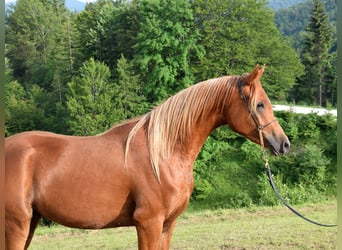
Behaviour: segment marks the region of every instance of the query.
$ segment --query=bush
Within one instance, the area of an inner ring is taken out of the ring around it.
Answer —
[[[264,171],[264,164],[261,151],[259,146],[225,128],[220,128],[211,135],[203,148],[195,165],[195,190],[193,196],[193,202],[198,203],[200,207],[211,208],[225,208],[248,207],[255,205],[275,205],[280,203],[270,186]],[[305,115],[288,112],[277,112],[276,117],[291,141],[292,148],[290,153],[276,157],[269,157],[271,168],[274,175],[274,180],[280,193],[293,205],[309,202],[319,202],[336,196],[336,119],[330,115],[320,116],[313,114]]]
[[[294,184],[288,184],[285,182],[282,174],[279,174],[272,177],[276,187],[281,196],[291,205],[295,205],[307,203],[318,203],[323,202],[332,198],[332,196],[327,194],[325,195],[314,185],[309,184],[304,186],[302,183]],[[271,187],[268,178],[266,174],[259,175],[259,181],[257,190],[258,196],[254,204],[265,206],[272,206],[282,204],[282,202],[278,198]]]

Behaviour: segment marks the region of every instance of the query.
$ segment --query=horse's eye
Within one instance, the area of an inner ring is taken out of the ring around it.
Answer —
[[[265,107],[264,102],[260,102],[257,104],[257,108],[260,109],[264,109]]]

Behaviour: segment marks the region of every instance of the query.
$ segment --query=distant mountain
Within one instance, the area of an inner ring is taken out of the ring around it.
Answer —
[[[304,40],[303,34],[308,23],[310,18],[312,7],[312,1],[308,0],[305,0],[301,3],[284,9],[280,9],[275,12],[275,16],[274,20],[276,25],[278,29],[285,37],[290,38],[293,47],[298,51],[300,51]],[[329,18],[330,23],[333,33],[336,42],[336,28],[337,8],[337,4],[336,0],[325,0],[323,2]],[[335,41],[333,50],[335,50],[337,45]]]
[[[287,8],[298,4],[303,2],[306,0],[269,0],[269,4],[268,4],[271,8],[275,10]]]
[[[75,0],[67,0],[65,1],[65,5],[70,11],[74,11],[79,12],[83,10],[85,8],[86,4],[86,3],[81,1]],[[5,8],[8,9],[13,5],[15,5],[15,1],[10,1],[12,2],[5,2]]]
[[[269,4],[268,4],[272,9],[276,10],[290,7],[291,6],[295,5],[304,1],[306,0],[269,0]],[[76,0],[66,0],[65,3],[66,7],[71,11],[74,11],[79,12],[83,10],[85,8],[86,4],[85,2]],[[15,2],[11,2],[11,3],[6,2],[6,9],[8,9],[11,4],[15,4]]]
[[[74,0],[67,0],[65,1],[65,5],[70,11],[74,11],[79,12],[83,10],[85,8],[86,4],[86,3],[80,1]]]

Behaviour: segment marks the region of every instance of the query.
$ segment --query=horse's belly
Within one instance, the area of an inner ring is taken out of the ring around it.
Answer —
[[[63,225],[78,228],[97,228],[121,226],[125,226],[132,225],[133,204],[128,197],[125,199],[121,197],[117,197],[113,196],[112,200],[102,195],[98,195],[104,199],[92,199],[93,197],[86,198],[78,196],[68,196],[70,195],[60,193],[57,198],[53,195],[40,199],[37,203],[36,208],[43,216]]]
[[[134,208],[134,203],[130,197],[129,182],[120,171],[115,175],[108,173],[87,172],[85,168],[81,173],[76,173],[73,175],[61,175],[50,180],[41,181],[35,191],[35,199],[34,204],[37,210],[44,216],[60,224],[72,227],[83,228],[99,228],[132,225],[132,216]]]

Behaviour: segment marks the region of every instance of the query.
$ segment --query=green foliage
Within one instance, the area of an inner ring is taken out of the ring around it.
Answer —
[[[325,156],[320,148],[316,145],[307,144],[301,149],[297,149],[288,155],[280,158],[272,160],[271,164],[273,171],[275,182],[278,190],[287,201],[293,204],[302,204],[308,202],[320,202],[332,196],[336,196],[336,172],[334,177],[328,175],[326,170],[331,163],[327,156]],[[271,190],[266,174],[259,175],[258,192],[259,197],[258,200],[259,204],[264,205],[275,205],[280,203],[276,196],[272,194],[273,190]]]
[[[274,21],[282,35],[289,39],[293,48],[298,52],[302,50],[303,43],[304,39],[304,34],[305,28],[308,24],[310,17],[310,13],[313,6],[312,1],[302,1],[302,2],[292,6],[288,8],[280,9],[276,10],[275,15]],[[336,0],[326,0],[322,1],[329,17],[330,26],[332,27],[334,35],[335,42],[336,44],[336,34],[337,4]],[[290,3],[287,0],[286,3]],[[281,0],[279,1],[286,2]],[[336,47],[333,49],[336,50]]]
[[[299,172],[300,176],[299,177],[299,182],[308,183],[314,185],[319,189],[323,189],[322,184],[324,184],[326,171],[326,167],[331,163],[323,154],[322,150],[316,145],[312,145],[308,144],[309,145],[305,145],[304,150],[305,150],[303,156],[301,157],[301,161],[298,165],[300,171]]]
[[[115,93],[114,92],[113,83],[109,81],[110,76],[110,72],[108,67],[102,63],[97,62],[92,58],[89,61],[85,62],[83,66],[80,70],[79,76],[75,77],[73,81],[68,84],[69,90],[66,105],[70,118],[68,119],[69,129],[71,133],[78,135],[93,135],[102,132],[110,127],[120,114],[116,112],[116,109],[112,102]]]
[[[79,13],[75,22],[77,33],[77,41],[79,54],[78,55],[78,60],[82,62],[92,57],[96,60],[103,62],[112,70],[115,69],[117,60],[123,55],[130,60],[133,58],[133,52],[132,48],[135,43],[135,39],[138,27],[138,15],[134,3],[126,3],[122,1],[101,0],[88,4],[85,10]]]
[[[313,0],[313,7],[310,19],[304,34],[304,42],[301,54],[302,61],[305,66],[305,73],[293,90],[293,97],[296,99],[300,99],[309,104],[317,104],[321,106],[325,106],[327,100],[335,100],[337,99],[326,94],[335,95],[334,88],[330,85],[336,85],[336,78],[331,72],[333,68],[334,56],[332,53],[333,41],[333,34],[330,25],[327,13],[321,0]]]
[[[9,59],[10,64],[13,71],[14,78],[20,82],[24,82],[27,84],[36,84],[48,90],[51,90],[51,85],[54,80],[55,73],[64,78],[70,75],[70,68],[67,63],[71,61],[70,56],[68,43],[69,37],[65,31],[69,20],[67,11],[60,1],[21,0],[16,3],[12,14],[7,19],[6,39],[7,49],[6,55]],[[66,68],[60,68],[61,64]]]
[[[317,126],[317,122],[318,118],[317,115],[313,114],[310,114],[306,116],[301,116],[299,120],[298,121],[298,125],[303,127],[301,131],[299,131],[299,137],[302,138],[308,138],[306,139],[310,142],[313,142],[317,140],[319,137],[320,130],[319,129]]]
[[[55,107],[53,102],[50,101],[53,99],[53,95],[37,85],[30,85],[28,89],[26,89],[20,85],[16,80],[5,84],[5,114],[6,136],[14,134],[19,131],[32,130],[44,130],[45,128],[49,128],[53,131],[58,131],[62,122],[58,123],[55,114]]]
[[[320,145],[325,149],[325,153],[332,161],[332,163],[336,163],[337,149],[337,139],[336,141],[337,135],[337,128],[336,117],[335,117],[331,115],[321,116],[318,122],[318,126],[321,132],[320,135],[322,139],[320,139]],[[336,174],[336,169],[335,172]]]
[[[275,205],[280,203],[270,186],[264,171],[264,164],[260,146],[239,136],[233,137],[234,133],[222,128],[218,128],[207,141],[195,164],[195,191],[193,197],[194,202],[199,204],[199,206],[209,208],[231,208],[258,205]],[[319,202],[336,195],[336,119],[330,115],[320,116],[315,114],[303,115],[290,112],[276,112],[278,119],[284,130],[290,136],[292,147],[291,152],[277,157],[268,157],[276,185],[280,193],[292,204],[301,204],[307,202]],[[196,195],[201,195],[199,199]],[[199,187],[197,191],[197,182]]]
[[[152,103],[158,103],[173,94],[187,87],[193,82],[189,62],[190,57],[193,56],[192,51],[199,51],[200,49],[197,44],[197,40],[198,34],[194,25],[194,19],[191,7],[189,1],[185,0],[158,0],[152,1],[146,0],[142,0],[138,2],[139,10],[140,25],[136,40],[134,58],[134,62],[141,75],[147,99]]]
[[[116,109],[121,111],[122,120],[123,119],[133,118],[135,116],[140,115],[147,112],[146,101],[142,89],[142,85],[140,84],[138,75],[133,74],[133,67],[126,59],[122,54],[117,63],[117,83],[114,87],[115,95],[115,99],[111,101],[115,102]]]
[[[194,9],[196,24],[200,31],[201,36],[200,43],[205,49],[206,55],[198,63],[194,64],[193,68],[197,80],[201,80],[228,74],[238,74],[250,71],[250,66],[259,63],[268,65],[267,72],[263,78],[263,85],[271,99],[286,100],[286,94],[293,85],[295,78],[302,73],[303,68],[297,55],[291,48],[287,42],[283,39],[273,23],[273,12],[269,9],[265,7],[265,1],[232,0],[226,1],[217,0],[213,1],[205,1],[199,0],[194,2]]]
[[[69,116],[67,119],[70,133],[80,135],[91,135],[103,132],[115,123],[138,115],[139,114],[146,112],[144,104],[144,97],[140,95],[141,88],[138,83],[138,79],[136,75],[131,75],[131,67],[123,56],[118,60],[117,67],[117,83],[113,82],[109,68],[103,63],[96,61],[92,58],[84,63],[79,72],[79,76],[75,77],[68,85],[68,92],[66,105]]]
[[[196,200],[205,200],[210,194],[213,188],[212,186],[207,179],[201,178],[200,175],[196,175],[195,177],[195,181],[196,185],[192,194],[192,198]]]
[[[273,181],[274,181],[278,191],[289,204],[294,205],[316,202],[324,202],[326,197],[322,196],[322,192],[319,192],[314,186],[310,185],[305,185],[300,184],[290,185],[285,182],[283,178],[282,173],[273,177]],[[259,178],[258,186],[257,187],[257,191],[259,196],[257,200],[256,199],[256,204],[263,206],[270,206],[281,205],[282,203],[274,193],[269,183],[268,178],[266,174],[262,174]]]
[[[25,117],[30,116],[31,118],[30,114],[38,114],[35,111],[35,106],[25,100],[25,94],[26,94],[24,89],[16,80],[5,85],[5,105],[6,107],[5,112],[6,130],[5,132],[7,136],[11,135],[17,131],[20,131],[24,129],[29,129],[35,126],[33,118],[28,119]]]
[[[215,140],[213,137],[209,136],[198,157],[194,167],[195,179],[195,183],[196,183],[192,197],[198,200],[205,199],[211,192],[213,188],[213,176],[215,176],[219,162],[215,160],[218,159],[218,155],[221,155],[223,151],[227,149],[228,145],[221,141]]]
[[[319,185],[323,185],[325,181],[326,171],[327,166],[330,164],[330,160],[323,154],[322,150],[316,145],[303,145],[302,147],[293,149],[292,152],[285,156],[280,159],[272,159],[272,166],[276,169],[275,173],[281,172],[285,181],[292,184],[301,183],[312,184],[318,189],[323,188]]]
[[[6,79],[6,84],[10,84],[14,80],[22,86],[25,93],[24,97],[12,95],[12,99],[18,100],[17,107],[11,106],[6,107],[7,117],[6,124],[12,128],[7,128],[8,134],[16,133],[27,130],[45,130],[57,132],[65,132],[65,125],[63,119],[66,88],[66,84],[71,78],[74,68],[74,63],[72,39],[72,17],[64,6],[64,1],[18,0],[13,10],[8,13],[6,21],[6,56],[8,59],[8,65],[10,69],[10,77]]]
[[[303,2],[285,9],[281,9],[275,12],[275,16],[274,20],[276,25],[279,30],[291,43],[292,47],[296,49],[296,51],[300,51],[303,44],[303,33],[310,17],[310,11],[312,7],[311,5],[311,1],[305,1]]]
[[[252,142],[246,140],[230,130],[226,128],[220,128],[215,131],[212,134],[207,140],[195,163],[194,173],[195,179],[195,188],[192,197],[196,202],[206,203],[213,208],[230,208],[250,206],[253,202],[253,188],[256,184],[256,178],[259,168],[254,166],[261,166],[262,160],[258,157],[260,154],[260,148],[256,147]],[[241,147],[239,150],[234,147]],[[253,164],[253,168],[249,167]],[[245,164],[247,161],[249,164]]]
[[[277,118],[279,123],[283,129],[285,133],[288,137],[290,141],[294,144],[296,143],[299,138],[299,131],[297,124],[298,120],[298,115],[297,115],[293,112],[285,112],[279,111],[281,112],[277,112]]]

